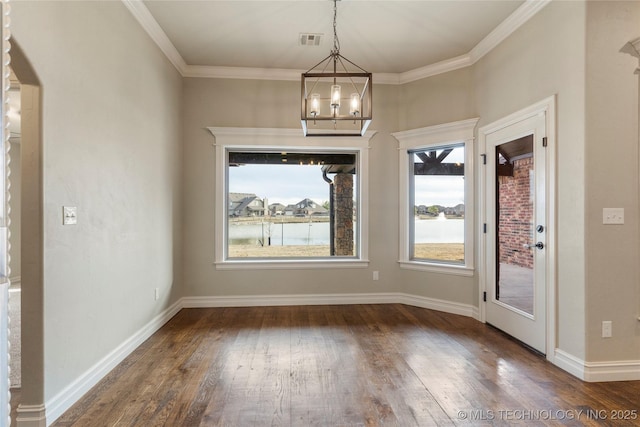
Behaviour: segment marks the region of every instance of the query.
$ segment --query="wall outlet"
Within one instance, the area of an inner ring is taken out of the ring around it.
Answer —
[[[602,324],[602,337],[604,338],[608,338],[612,337],[612,321],[603,321]]]
[[[624,208],[603,208],[603,224],[615,224],[620,225],[624,224]]]
[[[373,271],[373,279],[374,281],[378,281],[379,279],[379,271]]]
[[[158,300],[159,298],[159,288],[155,288],[155,300]]]

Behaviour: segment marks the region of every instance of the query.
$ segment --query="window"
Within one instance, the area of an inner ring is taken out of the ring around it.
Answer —
[[[464,243],[465,194],[464,177],[464,159],[465,149],[463,143],[449,146],[440,146],[408,151],[408,157],[410,174],[409,209],[413,209],[413,214],[409,221],[409,259],[420,260],[464,265],[465,258]]]
[[[332,138],[330,146],[326,146],[328,139],[322,139],[323,147],[314,147],[309,144],[313,139],[303,137],[298,130],[209,128],[216,138],[217,173],[216,192],[216,264],[218,268],[299,268],[303,266],[315,267],[324,265],[352,267],[366,267],[366,237],[363,233],[368,218],[362,207],[366,199],[366,184],[367,140],[363,138]]]
[[[328,257],[357,257],[357,236],[356,229],[358,213],[357,192],[357,152],[281,151],[239,151],[230,148],[227,152],[228,160],[228,182],[226,194],[229,210],[227,218],[227,259],[256,258],[305,258]]]
[[[466,275],[473,275],[473,132],[477,119],[463,121],[402,132],[394,134],[400,144],[400,263],[403,268],[426,270]]]

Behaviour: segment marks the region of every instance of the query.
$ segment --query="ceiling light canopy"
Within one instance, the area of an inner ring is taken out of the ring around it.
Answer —
[[[372,118],[372,74],[357,65],[340,54],[340,45],[337,33],[337,0],[333,0],[334,15],[333,20],[334,44],[329,56],[301,75],[301,122],[304,136],[364,136]]]

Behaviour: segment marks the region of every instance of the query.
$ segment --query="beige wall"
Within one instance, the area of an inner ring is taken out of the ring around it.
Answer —
[[[585,177],[585,106],[585,4],[581,2],[552,2],[474,66],[474,85],[476,92],[477,113],[480,117],[480,127],[555,94],[557,98],[557,179],[557,231],[557,342],[559,348],[581,359],[585,358],[585,197],[584,181]]]
[[[12,5],[12,33],[36,72],[42,85],[44,214],[44,305],[43,332],[36,323],[22,338],[28,349],[44,349],[44,378],[23,377],[23,404],[39,404],[33,389],[44,386],[44,401],[49,400],[135,333],[180,296],[181,258],[181,150],[180,131],[181,77],[120,2],[18,2]],[[63,205],[78,207],[78,225],[62,226]],[[34,307],[42,316],[42,309],[24,292],[23,321],[28,323]],[[23,368],[31,373],[30,359],[23,358]],[[160,289],[160,300],[154,301],[154,288]],[[28,173],[38,164],[27,164],[24,171]],[[29,286],[23,275],[23,287]]]
[[[476,107],[474,99],[475,93],[472,66],[438,75],[399,86],[398,91],[400,95],[398,120],[400,130],[414,129],[477,117]]]
[[[586,196],[585,222],[586,288],[586,333],[588,361],[624,360],[640,360],[640,323],[636,319],[640,313],[640,274],[638,188],[638,101],[638,75],[633,73],[638,66],[638,59],[619,52],[627,42],[640,36],[640,2],[589,2],[587,8],[586,73],[586,174],[585,178]],[[625,209],[625,225],[602,225],[602,209],[608,207],[620,207]],[[613,321],[613,338],[601,338],[601,321]]]

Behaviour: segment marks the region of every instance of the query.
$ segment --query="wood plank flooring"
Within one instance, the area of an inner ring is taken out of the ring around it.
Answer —
[[[198,309],[184,309],[120,364],[56,422],[54,426],[400,426],[505,425],[640,426],[640,382],[584,383],[546,362],[543,357],[528,350],[496,329],[465,317],[398,304],[386,305],[314,306]]]

